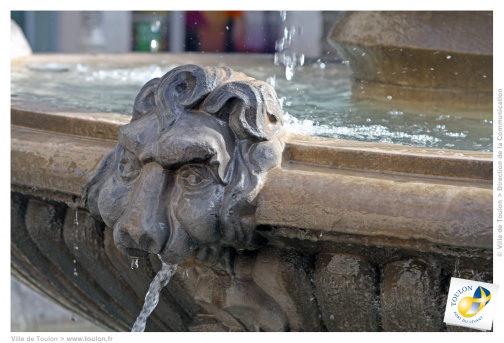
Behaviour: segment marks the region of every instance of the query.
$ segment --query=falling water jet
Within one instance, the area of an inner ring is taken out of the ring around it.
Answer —
[[[285,67],[285,77],[288,81],[292,80],[295,74],[295,70],[296,66],[304,66],[304,54],[297,54],[293,49],[293,44],[296,35],[300,35],[302,31],[302,28],[297,28],[293,26],[290,27],[284,26],[284,30],[283,37],[276,41],[275,45],[274,64],[277,65],[283,64]],[[286,16],[286,11],[280,11],[280,15],[285,26]]]
[[[455,277],[460,278],[459,262],[459,258],[457,257],[456,262],[455,260],[454,275]]]
[[[77,198],[75,197],[73,197],[73,207],[72,205],[74,212],[74,218],[73,223],[75,229],[76,229],[75,226],[77,226],[79,225],[78,218],[78,205]]]
[[[74,199],[74,217],[73,224],[74,234],[77,239],[78,233],[78,224],[79,226],[78,217],[78,208],[76,199]],[[73,270],[73,274],[76,278],[78,275],[77,266],[76,262],[77,263],[76,259],[73,259],[73,263],[74,267]],[[76,242],[74,242],[74,250],[78,250],[78,246]]]
[[[143,307],[134,324],[132,328],[131,332],[143,332],[145,329],[146,323],[149,316],[158,304],[159,300],[159,295],[162,289],[166,286],[177,269],[177,265],[166,264],[163,261],[161,270],[157,274],[151,283],[148,291],[145,297],[145,301]]]

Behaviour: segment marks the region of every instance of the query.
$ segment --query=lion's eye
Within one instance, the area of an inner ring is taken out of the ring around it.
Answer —
[[[192,174],[194,175],[189,175],[185,180],[191,185],[196,185],[202,182],[204,180],[198,175],[196,175]]]
[[[125,181],[130,181],[138,176],[141,168],[140,163],[134,154],[124,149],[121,154],[119,163],[118,168],[118,172],[121,178]]]
[[[186,165],[181,168],[178,173],[178,181],[181,187],[188,191],[192,191],[201,189],[214,182],[214,178],[208,167],[202,165]]]

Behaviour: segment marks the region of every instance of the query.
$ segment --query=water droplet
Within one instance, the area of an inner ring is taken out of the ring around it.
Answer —
[[[78,250],[79,248],[75,243],[74,246],[74,250]]]
[[[276,88],[276,76],[274,75],[269,77],[266,80],[266,82],[272,86],[274,88]],[[234,199],[236,199],[236,194],[233,194],[232,197]]]
[[[229,26],[224,27],[227,29],[225,30],[229,30]]]
[[[139,265],[139,261],[138,258],[132,258],[130,267],[132,268],[130,269],[136,270],[134,269],[138,269]]]
[[[73,274],[74,276],[78,276],[78,273],[76,268],[74,268]]]
[[[286,11],[279,11],[280,13],[281,20],[284,21],[286,20],[286,15],[287,15]]]
[[[304,65],[305,59],[305,55],[303,54],[302,53],[299,57],[299,65],[302,66]]]
[[[433,69],[435,68],[430,68],[431,71],[435,70]]]
[[[284,106],[284,103],[286,99],[285,97],[282,97],[278,99],[280,103],[280,105],[283,109]]]
[[[447,55],[446,58],[447,60],[448,58],[448,60],[452,58],[452,56],[451,55]]]
[[[459,259],[457,256],[455,263],[454,272],[454,276],[458,278],[460,277],[459,263]]]
[[[334,320],[335,318],[333,314],[330,315],[330,320]]]
[[[73,223],[76,227],[77,226],[79,225],[78,218],[78,211],[77,207],[75,207],[74,212],[74,219]]]
[[[292,79],[294,75],[294,68],[290,67],[292,66],[287,65],[285,69],[286,80],[288,80],[288,81],[292,80]]]
[[[274,55],[274,65],[280,65],[280,55],[277,51]]]
[[[390,100],[392,100],[393,97],[391,95],[387,95],[387,99]]]

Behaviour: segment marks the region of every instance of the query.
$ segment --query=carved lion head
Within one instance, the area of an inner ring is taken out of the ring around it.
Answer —
[[[167,263],[180,263],[189,257],[194,250],[196,254],[208,255],[226,246],[242,249],[253,249],[258,243],[255,231],[255,201],[267,172],[280,164],[282,152],[283,118],[275,90],[269,85],[226,68],[202,67],[194,65],[185,65],[173,69],[162,77],[151,80],[142,88],[135,101],[131,122],[120,129],[116,149],[105,157],[98,169],[83,188],[83,202],[91,213],[113,229],[114,240],[120,250],[133,257],[141,257],[150,253],[157,254]]]

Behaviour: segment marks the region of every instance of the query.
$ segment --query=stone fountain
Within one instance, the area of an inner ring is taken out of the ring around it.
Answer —
[[[118,331],[129,331],[140,310],[149,284],[163,262],[179,265],[176,273],[161,294],[159,304],[147,323],[146,331],[456,331],[465,330],[442,323],[450,276],[492,282],[492,153],[432,149],[339,140],[290,134],[284,130],[281,106],[273,89],[267,84],[225,67],[204,67],[199,65],[217,65],[210,56],[191,56],[195,64],[184,64],[187,54],[166,56],[182,65],[145,84],[134,101],[132,117],[87,112],[13,99],[11,106],[11,245],[12,275],[84,317]],[[105,55],[60,57],[35,55],[13,62],[13,68],[36,62],[77,60],[91,62],[117,58]],[[132,62],[159,58],[155,55],[124,55]],[[131,261],[138,258],[139,268],[133,269]]]

